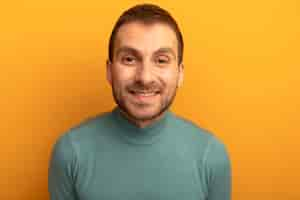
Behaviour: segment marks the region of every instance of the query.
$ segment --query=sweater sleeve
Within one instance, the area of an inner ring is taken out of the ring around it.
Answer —
[[[208,196],[207,200],[231,200],[231,165],[228,153],[227,154],[226,147],[219,141],[213,137],[207,147],[206,152],[204,159],[204,163],[206,171],[206,180],[208,187]]]
[[[72,147],[68,134],[64,135],[58,139],[53,148],[50,160],[48,171],[48,189],[50,196],[50,200],[76,200],[75,190],[74,185],[74,171],[75,157],[75,153]]]

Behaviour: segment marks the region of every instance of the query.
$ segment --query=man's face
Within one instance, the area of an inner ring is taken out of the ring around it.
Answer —
[[[167,25],[160,23],[155,23],[146,25],[138,22],[132,22],[121,26],[116,36],[113,53],[113,60],[107,64],[107,78],[112,86],[113,94],[115,100],[123,112],[136,121],[150,121],[160,116],[171,104],[175,96],[177,88],[181,82],[183,77],[183,68],[182,64],[178,65],[178,48],[177,39],[174,31]]]

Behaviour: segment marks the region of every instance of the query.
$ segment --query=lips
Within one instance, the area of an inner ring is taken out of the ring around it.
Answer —
[[[159,90],[153,91],[149,91],[135,90],[130,90],[129,92],[134,95],[147,96],[151,96],[155,95],[159,93]]]
[[[129,90],[130,94],[134,95],[132,96],[139,100],[152,100],[153,97],[157,96],[160,92],[159,90],[153,91],[136,90],[135,90]]]

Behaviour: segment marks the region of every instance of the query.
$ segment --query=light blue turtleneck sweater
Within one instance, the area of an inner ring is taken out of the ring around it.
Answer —
[[[231,200],[231,172],[230,161],[225,147],[215,136],[191,123],[174,115],[171,111],[167,111],[160,120],[144,128],[140,128],[129,122],[120,112],[119,108],[115,108],[113,111],[82,122],[79,126],[73,128],[59,138],[53,148],[49,168],[49,191],[51,200]]]

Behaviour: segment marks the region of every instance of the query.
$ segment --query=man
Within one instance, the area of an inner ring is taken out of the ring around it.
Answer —
[[[231,173],[229,157],[224,146],[216,137],[186,120],[181,119],[171,112],[169,108],[183,79],[183,42],[181,33],[175,21],[168,12],[155,5],[145,4],[136,6],[124,12],[117,22],[112,32],[109,45],[109,58],[107,62],[107,78],[112,87],[113,96],[118,106],[110,112],[85,121],[59,138],[53,149],[49,169],[49,191],[51,200],[229,200],[231,195]]]

